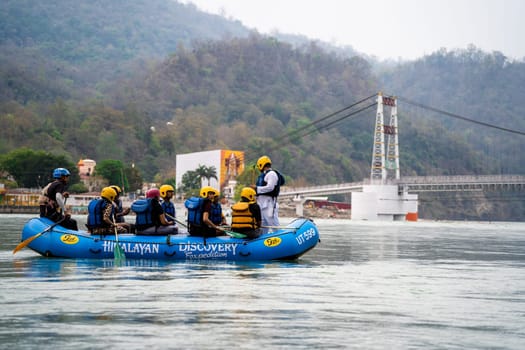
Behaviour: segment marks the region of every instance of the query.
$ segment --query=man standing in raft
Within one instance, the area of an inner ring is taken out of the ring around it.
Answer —
[[[277,199],[280,192],[280,186],[284,184],[284,180],[280,174],[275,170],[272,169],[271,159],[266,155],[259,158],[256,165],[261,173],[258,178],[255,186],[250,186],[257,192],[257,204],[259,204],[262,216],[262,226],[279,226],[278,210],[279,208]]]

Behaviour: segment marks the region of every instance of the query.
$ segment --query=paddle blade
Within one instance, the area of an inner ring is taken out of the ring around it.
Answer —
[[[224,230],[223,230],[225,233],[231,237],[236,238],[245,238],[248,237],[244,234],[232,231]]]
[[[14,254],[25,247],[38,237],[44,233],[42,232],[34,235],[21,242],[21,243],[17,245],[13,251],[13,255]]]
[[[121,246],[116,241],[114,248],[114,259],[117,260],[125,260],[125,254]]]

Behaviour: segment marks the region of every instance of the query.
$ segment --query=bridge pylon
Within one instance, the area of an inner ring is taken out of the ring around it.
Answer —
[[[400,180],[399,155],[398,132],[397,105],[397,100],[395,97],[385,96],[379,91],[377,99],[377,110],[374,131],[374,138],[372,159],[371,166],[371,184],[386,184],[388,178]],[[384,106],[390,107],[390,119],[389,124],[385,124],[384,119]]]
[[[352,192],[352,220],[389,220],[400,221],[404,220],[417,221],[418,194],[408,194],[408,187],[400,185],[399,147],[397,108],[397,98],[390,96],[384,96],[380,91],[377,98],[377,109],[374,133],[373,148],[370,177],[370,184],[363,185],[362,192]],[[389,124],[385,124],[384,110],[385,106],[390,108]]]

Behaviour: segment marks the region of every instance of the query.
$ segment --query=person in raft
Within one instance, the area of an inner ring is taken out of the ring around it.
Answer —
[[[99,199],[93,199],[88,206],[88,214],[87,223],[88,231],[92,234],[101,234],[99,235],[115,234],[115,230],[119,233],[129,232],[126,223],[117,223],[114,216],[117,206],[114,201],[117,196],[117,193],[113,187],[106,187],[102,189]]]
[[[261,225],[261,211],[259,206],[256,201],[256,194],[255,190],[249,187],[244,187],[241,191],[241,198],[239,202],[235,203],[232,207],[232,219],[231,228],[233,231],[245,234],[249,238],[255,238],[262,234]]]
[[[128,215],[130,211],[129,207],[124,208],[123,203],[121,198],[122,190],[118,185],[112,185],[108,187],[110,187],[116,191],[117,195],[113,203],[115,207],[114,214],[114,218],[116,223],[122,224],[121,226],[126,227],[127,231],[133,233],[135,232],[134,224],[130,223],[126,223],[124,216]]]
[[[39,201],[40,209],[40,217],[45,217],[55,222],[55,223],[60,222],[60,225],[67,229],[78,230],[77,221],[71,218],[71,213],[66,209],[65,204],[70,193],[66,191],[71,173],[65,168],[56,168],[53,172],[54,181],[46,185],[42,191]]]
[[[277,171],[273,170],[271,159],[267,156],[262,156],[257,161],[256,165],[260,172],[260,174],[255,185],[250,186],[256,191],[257,197],[257,202],[260,206],[262,217],[262,226],[279,226],[279,220],[278,213],[279,215],[278,197],[280,190],[280,177]]]
[[[146,191],[147,209],[141,212],[136,212],[136,219],[135,228],[137,234],[148,235],[173,235],[178,233],[178,228],[173,220],[167,219],[160,203],[160,191],[156,187]]]
[[[188,210],[188,216],[189,232],[191,236],[214,237],[219,236],[224,234],[223,230],[219,226],[213,222],[212,218],[217,217],[218,222],[222,221],[221,213],[218,213],[215,206],[215,212],[213,204],[215,197],[219,195],[219,191],[210,186],[201,187],[200,194],[199,204]]]
[[[162,199],[161,205],[163,209],[167,219],[175,220],[176,216],[176,212],[174,204],[171,200],[173,198],[174,194],[174,187],[168,184],[164,184],[159,188],[160,194],[160,196]]]

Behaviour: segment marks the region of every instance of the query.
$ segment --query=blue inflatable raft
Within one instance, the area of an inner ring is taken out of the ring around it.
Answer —
[[[253,239],[235,238],[228,236],[223,236],[208,238],[199,237],[182,234],[163,236],[150,236],[130,234],[118,234],[118,241],[127,259],[155,259],[188,260],[195,259],[218,260],[249,261],[278,260],[291,260],[296,259],[316,246],[319,240],[319,233],[315,224],[307,218],[298,218],[285,227]],[[23,241],[37,235],[37,237],[26,246],[45,257],[76,258],[109,259],[114,258],[114,248],[116,243],[114,235],[92,235],[85,231],[77,231],[69,230],[58,225],[50,228],[54,223],[46,218],[33,218],[24,225],[21,240]]]

